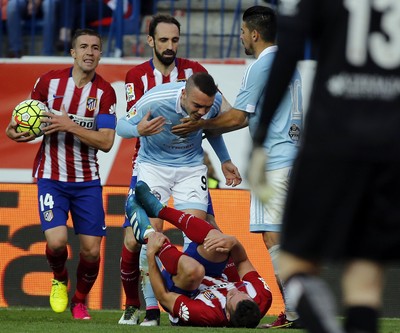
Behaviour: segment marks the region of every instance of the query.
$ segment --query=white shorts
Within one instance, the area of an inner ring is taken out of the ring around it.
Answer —
[[[250,214],[250,232],[265,232],[269,231],[274,232],[281,232],[281,227],[283,214],[288,188],[290,174],[292,167],[288,167],[280,169],[265,172],[269,183],[274,189],[274,195],[266,205],[262,204],[258,199],[254,193],[251,193]]]
[[[207,167],[203,165],[192,167],[172,167],[155,165],[147,163],[137,163],[136,167],[138,176],[137,179],[146,182],[158,198],[165,205],[172,195],[174,202],[174,207],[179,210],[194,209],[201,210],[207,212],[208,200],[207,175]]]

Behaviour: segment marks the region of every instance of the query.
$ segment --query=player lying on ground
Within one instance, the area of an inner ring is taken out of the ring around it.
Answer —
[[[203,220],[169,207],[163,206],[150,191],[146,183],[139,181],[135,189],[135,195],[131,195],[127,198],[126,209],[127,217],[131,223],[135,237],[142,244],[147,243],[147,252],[150,280],[157,299],[173,318],[172,322],[179,325],[196,326],[211,326],[215,327],[226,326],[255,328],[272,304],[272,295],[268,286],[252,265],[241,243],[233,236],[225,235]],[[157,217],[166,220],[184,232],[193,241],[184,253],[180,252],[168,239],[164,234],[155,231],[151,225],[148,217]],[[237,268],[241,281],[237,282],[230,282],[221,275],[228,259],[231,254]],[[156,262],[157,255],[164,267],[162,273]]]

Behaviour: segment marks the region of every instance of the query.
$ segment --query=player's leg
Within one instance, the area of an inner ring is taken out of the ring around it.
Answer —
[[[141,245],[135,240],[129,220],[125,218],[123,226],[124,230],[124,238],[121,252],[120,263],[120,276],[126,298],[125,303],[125,309],[118,323],[128,325],[137,325],[140,318],[140,309],[139,286],[140,275],[139,260]],[[137,179],[137,175],[132,175],[128,195],[132,194],[136,185]]]
[[[164,206],[156,197],[145,182],[139,181],[135,190],[137,200],[139,201],[148,215],[151,216],[158,217],[169,222],[181,230],[194,242],[198,244],[202,244],[209,231],[216,229],[205,221],[193,215],[185,213],[175,208]]]
[[[66,266],[66,262],[68,258],[67,240],[68,242],[66,222],[68,218],[69,204],[68,200],[58,188],[59,183],[51,180],[43,179],[38,179],[38,205],[41,224],[46,240],[46,247],[45,252],[47,261],[53,273],[52,286],[49,299],[51,307],[56,313],[64,312],[68,305],[68,272]]]
[[[237,269],[232,259],[230,257],[226,266],[223,272],[223,273],[226,277],[228,281],[234,282],[236,281],[240,281],[240,277],[237,271]],[[208,199],[207,212],[206,221],[216,228],[216,229],[220,230],[215,219],[215,215],[214,208],[211,196],[210,191],[208,191]]]
[[[345,324],[346,332],[378,332],[378,323],[379,313],[382,306],[382,296],[384,281],[384,269],[382,264],[375,262],[364,260],[354,260],[346,265],[343,275],[342,280],[344,299],[344,304],[346,308],[346,322]]]
[[[345,333],[337,318],[336,303],[328,285],[319,276],[319,264],[326,260],[344,260],[344,256],[358,239],[362,228],[351,226],[354,217],[367,210],[360,203],[368,192],[365,187],[365,176],[370,173],[365,164],[354,163],[352,167],[350,163],[325,155],[308,154],[305,149],[300,152],[293,167],[283,221],[279,270],[281,277],[285,284],[292,305],[300,315],[301,321],[310,333]],[[350,237],[349,230],[354,233],[355,238]],[[365,219],[363,219],[361,224],[364,228]],[[335,177],[330,177],[331,173],[335,173]]]
[[[251,192],[250,223],[250,232],[255,233],[261,233],[263,238],[264,243],[269,253],[276,280],[283,298],[285,307],[284,312],[279,315],[276,321],[271,324],[266,324],[262,326],[268,328],[273,327],[300,326],[298,320],[299,317],[295,310],[290,305],[290,301],[286,292],[285,286],[281,279],[278,267],[278,260],[280,249],[280,234],[285,201],[286,199],[289,182],[289,177],[291,168],[289,167],[270,171],[267,171],[266,177],[273,190],[273,195],[267,204],[261,203],[255,195]]]
[[[339,324],[336,318],[337,313],[336,310],[335,300],[328,285],[318,276],[319,268],[316,264],[310,261],[302,259],[291,254],[281,250],[279,267],[285,282],[286,290],[291,300],[293,306],[296,308],[306,327],[310,333],[346,333]]]
[[[166,203],[169,200],[171,193],[170,189],[173,185],[173,174],[170,168],[144,163],[140,163],[136,166],[138,174],[138,179],[147,181],[157,198]],[[141,326],[155,326],[159,325],[160,319],[160,311],[157,300],[152,289],[148,276],[148,266],[146,253],[147,249],[146,245],[143,245],[140,251],[139,265],[142,278],[141,282],[143,295],[146,305],[146,314]],[[150,219],[151,223],[155,230],[159,231],[163,231],[163,220],[155,217]]]
[[[74,226],[75,233],[79,235],[80,246],[79,261],[76,274],[77,278],[76,290],[71,300],[71,311],[74,319],[89,319],[91,318],[87,310],[86,303],[87,296],[92,288],[98,276],[100,264],[100,248],[102,239],[106,234],[105,216],[103,207],[102,188],[99,180],[89,182],[68,184],[71,200],[71,208],[70,206],[71,215]]]

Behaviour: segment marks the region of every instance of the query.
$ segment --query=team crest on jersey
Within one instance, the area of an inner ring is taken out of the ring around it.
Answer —
[[[92,111],[92,112],[96,109],[97,105],[97,98],[93,97],[88,97],[87,99],[86,108],[88,111]]]
[[[289,129],[289,130],[288,134],[290,138],[294,141],[299,141],[300,135],[300,129],[298,125],[296,124],[292,124]]]
[[[52,210],[47,210],[49,211],[44,211],[43,214],[44,220],[48,222],[51,222],[54,217]]]
[[[207,290],[207,292],[206,290],[203,294],[204,298],[208,299],[206,300],[211,300],[216,299],[216,296],[211,292]]]
[[[188,307],[182,302],[180,305],[179,312],[178,314],[180,318],[187,322],[189,321],[190,316]]]
[[[134,84],[132,83],[127,83],[126,85],[125,83],[126,97],[127,102],[129,102],[135,99]]]

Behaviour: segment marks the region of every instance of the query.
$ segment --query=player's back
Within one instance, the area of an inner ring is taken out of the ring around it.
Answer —
[[[283,26],[295,25],[295,30],[312,34],[312,42],[316,45],[318,64],[307,119],[307,131],[306,140],[315,142],[314,147],[318,152],[322,151],[362,157],[373,156],[377,158],[391,158],[398,155],[396,148],[400,145],[400,137],[397,132],[400,119],[400,21],[393,18],[400,12],[400,4],[399,0],[373,1],[343,0],[339,1],[323,0],[302,0],[298,12],[294,12],[288,5],[281,10]]]

